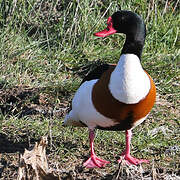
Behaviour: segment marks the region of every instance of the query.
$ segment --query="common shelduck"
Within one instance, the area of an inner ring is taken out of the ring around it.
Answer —
[[[145,40],[146,32],[145,24],[140,16],[130,11],[122,10],[123,11],[118,11],[108,18],[107,24],[107,28],[100,32],[93,34],[96,36],[105,37],[115,33],[123,33],[127,36],[117,65],[111,65],[105,64],[98,67],[87,75],[82,82],[72,101],[72,110],[65,116],[64,125],[70,126],[68,125],[88,127],[91,151],[90,157],[83,165],[88,168],[103,167],[110,162],[99,158],[95,155],[93,143],[94,142],[95,134],[94,130],[97,129],[117,131],[125,130],[126,134],[126,147],[121,156],[123,156],[127,163],[136,165],[142,163],[148,163],[148,160],[138,159],[135,158],[130,155],[130,146],[132,133],[132,129],[144,121],[147,117],[155,102],[156,94],[156,87],[151,77],[143,68],[141,64],[141,56]]]

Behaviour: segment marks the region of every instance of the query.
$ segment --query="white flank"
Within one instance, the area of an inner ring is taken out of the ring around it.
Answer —
[[[80,121],[87,125],[90,129],[94,129],[97,126],[105,127],[109,127],[114,125],[118,123],[116,123],[110,119],[102,115],[98,112],[96,110],[92,102],[92,91],[94,84],[98,81],[96,80],[90,80],[92,81],[87,81],[82,84],[77,91],[73,99],[72,104],[72,109],[68,115],[67,114],[64,121],[64,125],[73,125],[73,122],[76,121]]]
[[[150,89],[150,80],[146,73],[144,71],[142,67],[139,59],[136,55],[132,54],[124,54],[122,55],[121,55],[120,59],[114,71],[112,72],[109,85],[110,92],[111,92],[114,98],[124,103],[129,104],[133,104],[137,103],[145,97],[148,93]]]

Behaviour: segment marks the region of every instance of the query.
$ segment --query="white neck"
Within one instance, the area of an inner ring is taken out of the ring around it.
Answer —
[[[115,69],[112,73],[110,78],[109,87],[110,91],[115,99],[127,104],[134,104],[138,102],[144,98],[148,93],[150,89],[150,80],[148,76],[144,71],[142,67],[139,59],[136,55],[132,54],[122,54],[118,63]]]

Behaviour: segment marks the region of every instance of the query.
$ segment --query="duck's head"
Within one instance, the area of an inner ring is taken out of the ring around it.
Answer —
[[[126,35],[128,37],[132,37],[136,39],[143,37],[145,38],[146,32],[145,25],[141,17],[135,13],[134,12],[122,10],[123,11],[118,11],[108,18],[107,23],[107,28],[102,31],[98,32],[94,34],[95,36],[104,37],[108,36],[115,33],[122,33]]]
[[[102,31],[96,33],[93,35],[100,37],[105,37],[115,33],[122,33],[126,35],[126,40],[122,50],[121,54],[131,53],[137,55],[140,59],[141,57],[142,51],[144,44],[146,34],[146,30],[145,25],[143,20],[140,16],[133,12],[129,11],[121,10],[123,11],[118,11],[108,18],[107,24],[107,28]]]

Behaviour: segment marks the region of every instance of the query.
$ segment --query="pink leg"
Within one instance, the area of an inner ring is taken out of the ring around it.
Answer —
[[[139,165],[137,164],[144,163],[149,163],[149,161],[147,160],[141,159],[137,159],[131,156],[130,153],[130,147],[132,134],[131,130],[126,130],[126,146],[125,151],[120,155],[124,156],[124,159],[130,164]],[[121,162],[121,160],[118,160],[118,162]]]
[[[109,161],[103,160],[99,158],[95,155],[94,149],[94,145],[93,141],[94,143],[95,134],[93,130],[89,130],[89,135],[90,143],[91,151],[90,158],[85,162],[84,162],[83,166],[87,167],[88,168],[92,168],[99,167],[97,168],[105,167],[106,164],[110,163]]]

